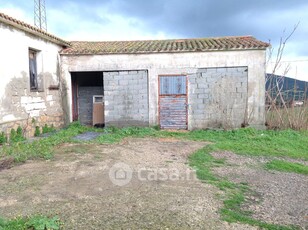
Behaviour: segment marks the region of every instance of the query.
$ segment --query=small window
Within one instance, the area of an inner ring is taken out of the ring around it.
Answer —
[[[160,76],[160,95],[185,95],[186,93],[186,76]]]
[[[30,90],[38,90],[38,84],[37,67],[37,52],[32,50],[29,50],[29,65],[30,83]]]
[[[100,96],[96,95],[94,96],[93,97],[93,103],[103,103],[104,101],[103,96]]]

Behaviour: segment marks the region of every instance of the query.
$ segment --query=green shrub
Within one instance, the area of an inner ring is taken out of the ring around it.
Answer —
[[[4,132],[3,131],[0,135],[0,145],[1,145],[7,142],[7,138]]]
[[[53,123],[50,127],[46,124],[45,124],[42,129],[42,132],[43,134],[48,133],[55,131],[55,129]]]
[[[19,136],[23,136],[23,132],[21,131],[23,131],[21,127],[19,125],[16,131],[18,137]]]
[[[160,125],[156,125],[152,126],[153,129],[157,131],[161,130]]]
[[[23,135],[22,128],[19,126],[16,131],[13,129],[11,129],[10,134],[10,141],[13,142],[19,142],[25,140],[25,139]]]
[[[41,132],[40,133],[40,128],[41,127],[37,126],[36,125],[35,130],[34,136],[37,136],[35,137],[40,136]]]
[[[10,141],[14,141],[16,139],[17,133],[16,135],[16,130],[15,129],[11,129],[10,132]]]

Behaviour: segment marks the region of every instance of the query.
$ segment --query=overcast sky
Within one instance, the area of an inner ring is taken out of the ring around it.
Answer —
[[[308,80],[308,0],[209,0],[77,0],[73,1],[65,0],[45,0],[46,4],[48,32],[67,40],[125,40],[208,37],[252,35],[258,39],[266,42],[270,41],[274,49],[277,50],[280,38],[289,35],[298,22],[298,27],[286,46],[283,65],[280,71],[284,71],[286,65],[290,64],[291,68],[287,76]],[[0,0],[0,11],[21,20],[33,24],[33,18],[34,0]]]

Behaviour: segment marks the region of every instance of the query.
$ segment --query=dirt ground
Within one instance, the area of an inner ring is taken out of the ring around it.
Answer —
[[[237,183],[247,183],[252,190],[252,194],[248,196],[247,200],[242,208],[249,211],[252,211],[255,218],[269,223],[284,225],[295,225],[303,229],[308,229],[308,176],[299,174],[265,170],[263,166],[274,158],[241,156],[230,152],[217,152],[211,154],[216,158],[223,158],[227,160],[223,167],[214,168],[214,172],[220,176],[227,177],[228,179]],[[302,163],[307,165],[307,162],[303,161],[296,161],[292,159],[282,159],[284,160]]]
[[[221,193],[216,187],[203,183],[194,178],[195,173],[187,166],[187,156],[207,143],[183,141],[171,139],[136,139],[129,138],[118,144],[109,145],[65,144],[59,147],[54,159],[46,161],[29,161],[24,164],[0,171],[0,216],[11,218],[19,215],[44,214],[58,215],[63,222],[63,229],[255,229],[250,226],[239,224],[230,224],[220,220],[218,211],[223,202],[217,197]],[[120,163],[132,170],[131,174],[120,171],[113,165]],[[123,182],[127,183],[122,186],[116,185]],[[131,175],[131,181],[127,181]]]

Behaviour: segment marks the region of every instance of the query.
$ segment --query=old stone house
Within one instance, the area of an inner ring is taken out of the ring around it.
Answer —
[[[10,17],[4,14],[0,13],[0,36],[1,40],[0,45],[0,58],[1,62],[0,67],[0,104],[0,127],[2,131],[9,133],[11,128],[16,129],[19,125],[23,128],[27,136],[33,135],[35,126],[49,125],[53,124],[57,127],[63,126],[63,114],[60,85],[60,57],[59,52],[65,47],[69,46],[69,43],[50,34],[44,32],[34,27]]]
[[[20,124],[27,129],[30,136],[35,125],[53,124],[58,127],[75,120],[88,125],[144,126],[159,125],[163,128],[186,129],[197,129],[215,127],[237,128],[244,124],[260,128],[264,126],[265,63],[267,43],[261,42],[250,36],[169,40],[90,42],[68,42],[0,13],[1,50],[5,50],[0,54],[1,62],[0,74],[1,78],[0,93],[1,97],[0,128],[5,131]]]

